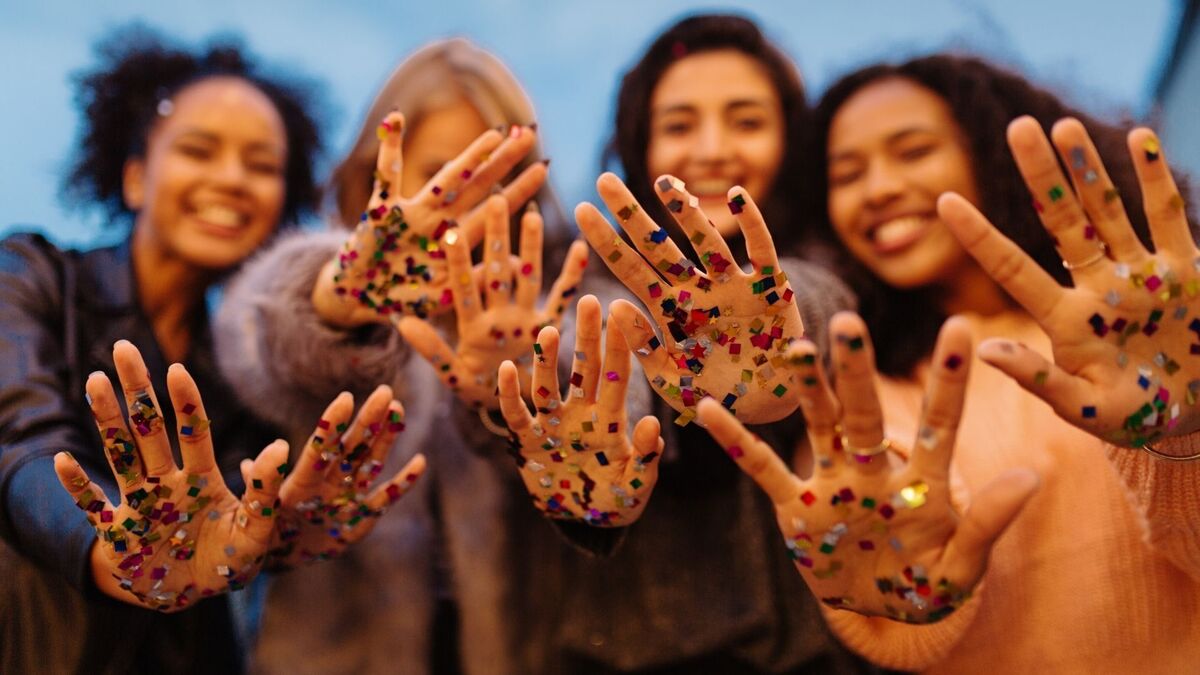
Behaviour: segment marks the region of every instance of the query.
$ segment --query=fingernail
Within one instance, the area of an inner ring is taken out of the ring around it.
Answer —
[[[540,208],[536,200],[530,200],[527,204],[525,209],[526,213],[540,214]]]

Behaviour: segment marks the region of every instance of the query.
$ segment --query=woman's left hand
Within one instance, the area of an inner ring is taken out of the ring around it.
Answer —
[[[1141,189],[1155,251],[1147,251],[1135,235],[1120,198],[1082,124],[1073,118],[1059,121],[1052,130],[1054,145],[1070,172],[1074,189],[1067,183],[1050,143],[1035,119],[1023,116],[1010,125],[1007,139],[1045,227],[1053,235],[1074,287],[1062,287],[960,195],[946,194],[939,201],[939,215],[986,271],[1031,314],[1051,338],[1054,363],[1020,344],[994,338],[979,346],[979,357],[1013,377],[1020,385],[1050,404],[1063,419],[1113,444],[1136,448],[1165,437],[1188,434],[1200,429],[1200,413],[1195,406],[1200,387],[1200,255],[1190,231],[1184,205],[1155,136],[1149,129],[1137,128],[1127,137]]]
[[[485,249],[481,266],[475,270],[482,275],[484,290],[482,299],[477,283],[478,275],[472,272],[469,246],[464,238],[452,231],[445,236],[448,276],[457,322],[457,344],[453,349],[429,322],[412,316],[400,320],[399,329],[405,340],[437,369],[439,377],[465,403],[474,407],[497,408],[496,373],[501,362],[512,360],[520,364],[519,371],[524,382],[529,382],[529,356],[538,333],[544,326],[558,326],[567,302],[577,290],[587,262],[587,247],[581,242],[574,242],[544,305],[539,308],[537,301],[542,276],[543,219],[535,210],[527,210],[521,221],[520,258],[514,263],[510,254],[508,206],[504,196],[493,196],[484,204]]]
[[[287,567],[338,556],[347,547],[367,535],[373,528],[377,518],[412,486],[425,470],[425,457],[418,454],[390,479],[372,488],[383,469],[385,460],[397,435],[403,431],[404,410],[399,402],[393,401],[390,387],[380,386],[366,399],[352,423],[349,419],[355,408],[352,394],[343,392],[327,407],[296,464],[280,488],[276,528],[268,565],[275,567]],[[244,474],[250,469],[249,459],[241,465]]]

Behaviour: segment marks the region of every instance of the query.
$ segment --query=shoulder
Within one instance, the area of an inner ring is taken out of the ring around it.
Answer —
[[[26,292],[41,294],[49,294],[61,285],[62,270],[72,252],[60,249],[40,234],[24,232],[10,235],[0,241],[0,286],[5,294]]]
[[[830,270],[821,265],[793,257],[780,258],[780,266],[787,275],[794,291],[805,301],[811,302],[819,299],[823,305],[828,305],[835,310],[854,310],[857,306],[857,298],[847,284]]]

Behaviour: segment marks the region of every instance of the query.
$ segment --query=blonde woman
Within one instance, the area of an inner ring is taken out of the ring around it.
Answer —
[[[551,303],[543,307],[531,300],[540,286],[542,219],[535,211],[521,217],[522,283],[504,293],[489,288],[488,300],[509,303],[496,311],[513,325],[502,345],[474,327],[455,326],[444,318],[466,294],[448,279],[447,254],[461,260],[488,229],[487,252],[508,259],[508,203],[516,211],[534,196],[550,224],[548,239],[561,230],[561,208],[544,184],[546,169],[539,154],[531,104],[511,73],[494,57],[461,38],[430,44],[401,63],[390,75],[364,117],[358,138],[330,179],[334,228],[287,238],[248,265],[230,287],[215,329],[222,370],[242,388],[245,404],[297,435],[326,392],[362,392],[386,382],[408,403],[407,428],[393,450],[388,467],[419,451],[431,453],[432,480],[380,523],[372,536],[323,570],[298,569],[275,575],[266,593],[252,666],[265,672],[503,672],[516,670],[504,631],[514,621],[505,614],[503,567],[494,562],[504,548],[502,517],[513,495],[520,496],[508,457],[482,458],[470,453],[459,429],[480,426],[474,407],[493,407],[494,374],[501,360],[530,352],[536,326],[557,323],[566,290],[576,286],[586,252],[579,243]],[[403,337],[395,327],[405,315],[431,319]],[[411,345],[447,366],[436,370],[412,355]],[[509,174],[515,175],[501,194],[481,203]],[[341,550],[294,552],[302,557],[340,555]]]

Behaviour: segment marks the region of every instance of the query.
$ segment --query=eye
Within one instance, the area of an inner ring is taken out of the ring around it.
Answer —
[[[842,187],[850,185],[857,181],[862,177],[864,170],[858,166],[844,166],[838,167],[831,167],[828,176],[828,180],[830,187]]]
[[[681,136],[685,135],[691,131],[692,125],[690,121],[682,120],[669,120],[660,124],[658,128],[658,133],[667,136]]]
[[[766,121],[764,118],[755,116],[756,117],[742,117],[734,120],[733,127],[741,131],[751,132],[763,129],[766,125]]]
[[[209,146],[197,143],[186,142],[181,143],[176,146],[179,153],[190,158],[198,160],[205,160],[210,159],[213,155],[213,151]]]
[[[926,143],[906,147],[899,150],[898,154],[901,159],[907,162],[911,162],[919,160],[933,153],[936,148],[934,144],[930,143]]]
[[[253,159],[248,161],[246,165],[249,171],[260,174],[269,175],[278,175],[282,173],[283,169],[280,163],[272,160]]]

